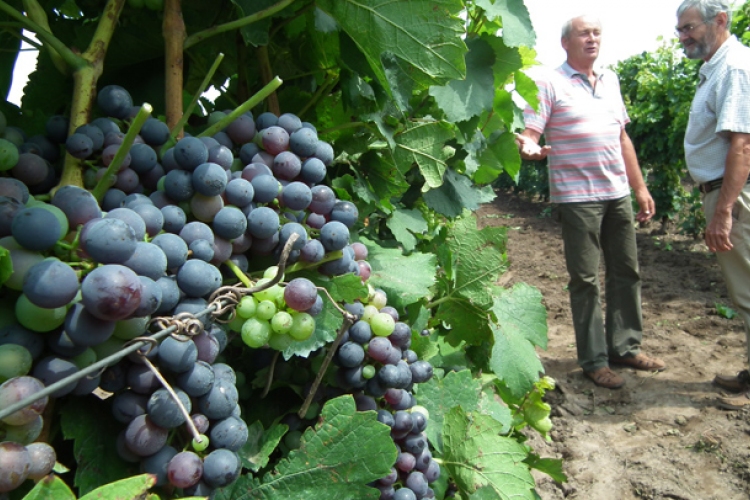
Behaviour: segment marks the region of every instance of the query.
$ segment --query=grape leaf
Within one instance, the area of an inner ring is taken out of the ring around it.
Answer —
[[[347,33],[360,49],[382,85],[387,88],[389,81],[381,59],[385,53],[411,67],[410,76],[419,85],[439,84],[449,79],[461,79],[465,73],[464,56],[466,48],[460,35],[464,32],[462,20],[458,16],[463,7],[463,2],[456,0],[413,0],[409,2],[381,2],[377,0],[319,0],[316,5],[336,20],[343,31]],[[388,66],[394,66],[392,60]]]
[[[501,227],[486,227],[481,230],[477,229],[477,222],[475,216],[467,216],[458,219],[448,232],[446,242],[456,262],[454,270],[455,276],[452,293],[469,300],[472,304],[479,308],[489,310],[494,301],[495,289],[494,283],[507,267],[507,257],[505,251],[507,236],[506,229]]]
[[[425,121],[415,124],[410,124],[407,130],[396,136],[397,147],[394,153],[395,164],[400,165],[400,169],[416,164],[425,179],[426,188],[438,188],[443,182],[443,178],[447,168],[446,161],[454,154],[454,150],[445,144],[456,136],[454,126],[446,122]]]
[[[547,349],[547,333],[546,310],[542,302],[542,296],[538,289],[520,282],[510,290],[497,288],[497,295],[492,309],[497,318],[497,323],[493,325],[494,342],[490,362],[490,368],[508,387],[514,396],[519,397],[531,391],[544,369],[535,350],[535,346]]]
[[[110,416],[111,412],[105,403],[94,398],[88,398],[84,404],[75,400],[71,400],[60,409],[61,426],[64,438],[74,440],[74,454],[77,463],[74,484],[78,487],[80,494],[85,494],[104,484],[119,480],[133,475],[134,470],[120,458],[116,450],[115,438],[122,429]],[[101,459],[106,456],[106,460]]]
[[[515,139],[514,134],[507,132],[497,136],[480,157],[480,162],[481,166],[474,177],[474,181],[480,184],[487,184],[495,181],[500,174],[504,171],[508,173],[512,178],[517,179],[521,166],[521,159]]]
[[[487,310],[474,305],[466,299],[454,296],[445,302],[441,303],[435,315],[435,319],[444,323],[451,329],[447,336],[447,340],[454,346],[463,341],[471,345],[478,345],[492,338],[492,331],[490,327],[491,315]]]
[[[288,426],[284,424],[274,424],[266,431],[260,421],[256,421],[252,425],[248,426],[248,440],[238,452],[244,467],[256,473],[268,464],[270,455],[277,447],[279,443],[288,430]]]
[[[502,35],[503,39],[508,46],[516,47],[522,45],[533,47],[536,42],[536,36],[530,18],[529,12],[522,0],[477,0],[475,4],[485,10],[486,14],[489,19],[493,19],[502,18]]]
[[[535,499],[534,490],[535,483],[528,466],[523,461],[528,455],[527,449],[515,439],[501,436],[502,424],[489,416],[464,410],[459,406],[455,406],[446,414],[443,429],[444,448],[443,463],[456,484],[462,497],[488,499]],[[476,496],[472,495],[479,490],[482,491]]]
[[[454,218],[460,215],[464,209],[475,210],[483,203],[489,202],[496,197],[493,189],[489,186],[478,188],[474,186],[469,178],[452,170],[448,169],[445,173],[444,182],[439,188],[428,191],[423,195],[428,207],[449,218]]]
[[[473,377],[469,370],[464,370],[457,372],[449,372],[442,380],[436,375],[427,382],[419,384],[417,398],[418,404],[425,407],[429,412],[429,424],[425,432],[431,443],[439,452],[443,452],[444,437],[444,420],[451,409],[458,406],[469,412],[474,411],[478,408],[481,389],[481,382]]]
[[[563,470],[563,464],[562,459],[542,458],[532,452],[525,461],[531,468],[538,470],[550,476],[555,481],[560,483],[567,482],[567,477]]]
[[[406,252],[410,252],[414,250],[418,239],[413,234],[423,234],[428,230],[428,226],[421,212],[417,209],[396,209],[386,223],[396,239],[403,247]]]
[[[513,414],[508,406],[499,401],[494,390],[485,389],[482,393],[478,408],[479,412],[491,416],[502,425],[501,434],[506,435],[511,431],[513,424]]]
[[[480,38],[475,38],[466,42],[469,50],[466,56],[466,77],[461,80],[453,80],[443,87],[432,86],[428,93],[435,98],[437,104],[445,113],[448,120],[452,122],[464,121],[492,109],[493,100],[495,89],[492,67],[495,62],[495,55],[491,46]]]
[[[353,302],[359,299],[366,298],[369,294],[367,286],[363,284],[360,277],[350,273],[328,279],[324,279],[318,272],[316,275],[311,274],[306,276],[318,286],[325,288],[330,294],[334,301],[339,302]],[[323,300],[330,300],[323,295]]]
[[[156,482],[156,476],[149,474],[143,474],[136,476],[127,478],[108,484],[102,486],[79,498],[79,500],[129,500],[143,496]]]
[[[405,257],[399,249],[389,249],[381,247],[372,241],[362,238],[362,242],[368,247],[368,261],[372,268],[370,282],[373,287],[383,289],[388,297],[388,303],[397,308],[401,308],[432,295],[430,288],[435,282],[436,271],[437,271],[435,255],[415,252]]]
[[[24,496],[22,500],[47,500],[51,499],[60,500],[74,500],[77,498],[65,482],[56,475],[48,475],[37,482],[33,489]]]
[[[314,429],[308,429],[302,436],[300,448],[281,461],[274,472],[266,474],[262,479],[243,476],[233,485],[217,492],[216,500],[243,500],[256,499],[279,500],[328,500],[336,498],[379,499],[379,490],[367,486],[368,483],[388,474],[396,458],[396,449],[390,436],[389,428],[377,421],[375,412],[358,412],[352,397],[347,395],[329,401],[324,405],[319,422]]]
[[[517,71],[514,75],[515,81],[515,89],[533,109],[537,110],[539,105],[538,94],[538,87],[533,79],[521,71]]]

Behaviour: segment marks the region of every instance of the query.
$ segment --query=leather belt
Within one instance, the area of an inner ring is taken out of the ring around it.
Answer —
[[[719,178],[705,183],[699,184],[698,188],[701,193],[705,194],[717,189],[721,188],[723,182],[723,178]],[[750,184],[750,179],[749,177],[745,184]]]

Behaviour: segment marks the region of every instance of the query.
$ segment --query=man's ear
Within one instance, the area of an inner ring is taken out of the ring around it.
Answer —
[[[730,29],[727,22],[728,18],[726,12],[719,12],[715,18],[715,24],[721,28],[728,30]]]

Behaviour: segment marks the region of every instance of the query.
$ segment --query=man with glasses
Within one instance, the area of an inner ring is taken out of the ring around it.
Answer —
[[[688,58],[703,60],[696,91],[691,107],[684,143],[687,167],[692,178],[699,184],[707,223],[704,240],[711,251],[715,252],[730,295],[745,323],[746,337],[750,349],[750,186],[747,181],[750,170],[750,48],[744,46],[730,32],[732,11],[729,0],[686,0],[678,7],[676,32]],[[737,376],[717,375],[714,382],[723,389],[735,392],[750,392],[750,372],[745,368]],[[747,394],[737,397],[721,398],[719,403],[723,408],[738,409],[750,404]]]
[[[624,129],[628,121],[616,74],[595,67],[601,40],[601,25],[598,19],[584,16],[571,19],[563,26],[561,42],[567,54],[566,63],[537,79],[540,105],[537,113],[529,108],[524,112],[525,130],[516,137],[523,159],[538,160],[548,158],[551,201],[558,204],[567,268],[570,276],[569,289],[579,365],[588,378],[601,387],[616,389],[624,386],[625,380],[610,368],[610,364],[619,364],[642,370],[659,371],[665,369],[665,362],[640,352],[642,334],[641,286],[630,191],[632,187],[640,209],[635,219],[645,222],[653,216],[655,206],[643,179],[632,143]],[[604,256],[605,274],[606,322],[603,319],[599,288],[600,252]],[[547,142],[543,148],[538,145],[542,134]]]

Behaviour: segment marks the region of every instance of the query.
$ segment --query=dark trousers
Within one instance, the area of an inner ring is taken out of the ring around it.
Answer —
[[[631,201],[629,196],[616,200],[576,203],[564,203],[559,205],[567,270],[570,276],[569,289],[579,365],[586,371],[591,371],[608,365],[609,356],[623,357],[637,354],[640,349],[642,334],[641,286]],[[599,281],[600,254],[604,257],[605,273],[606,321],[603,321]]]

